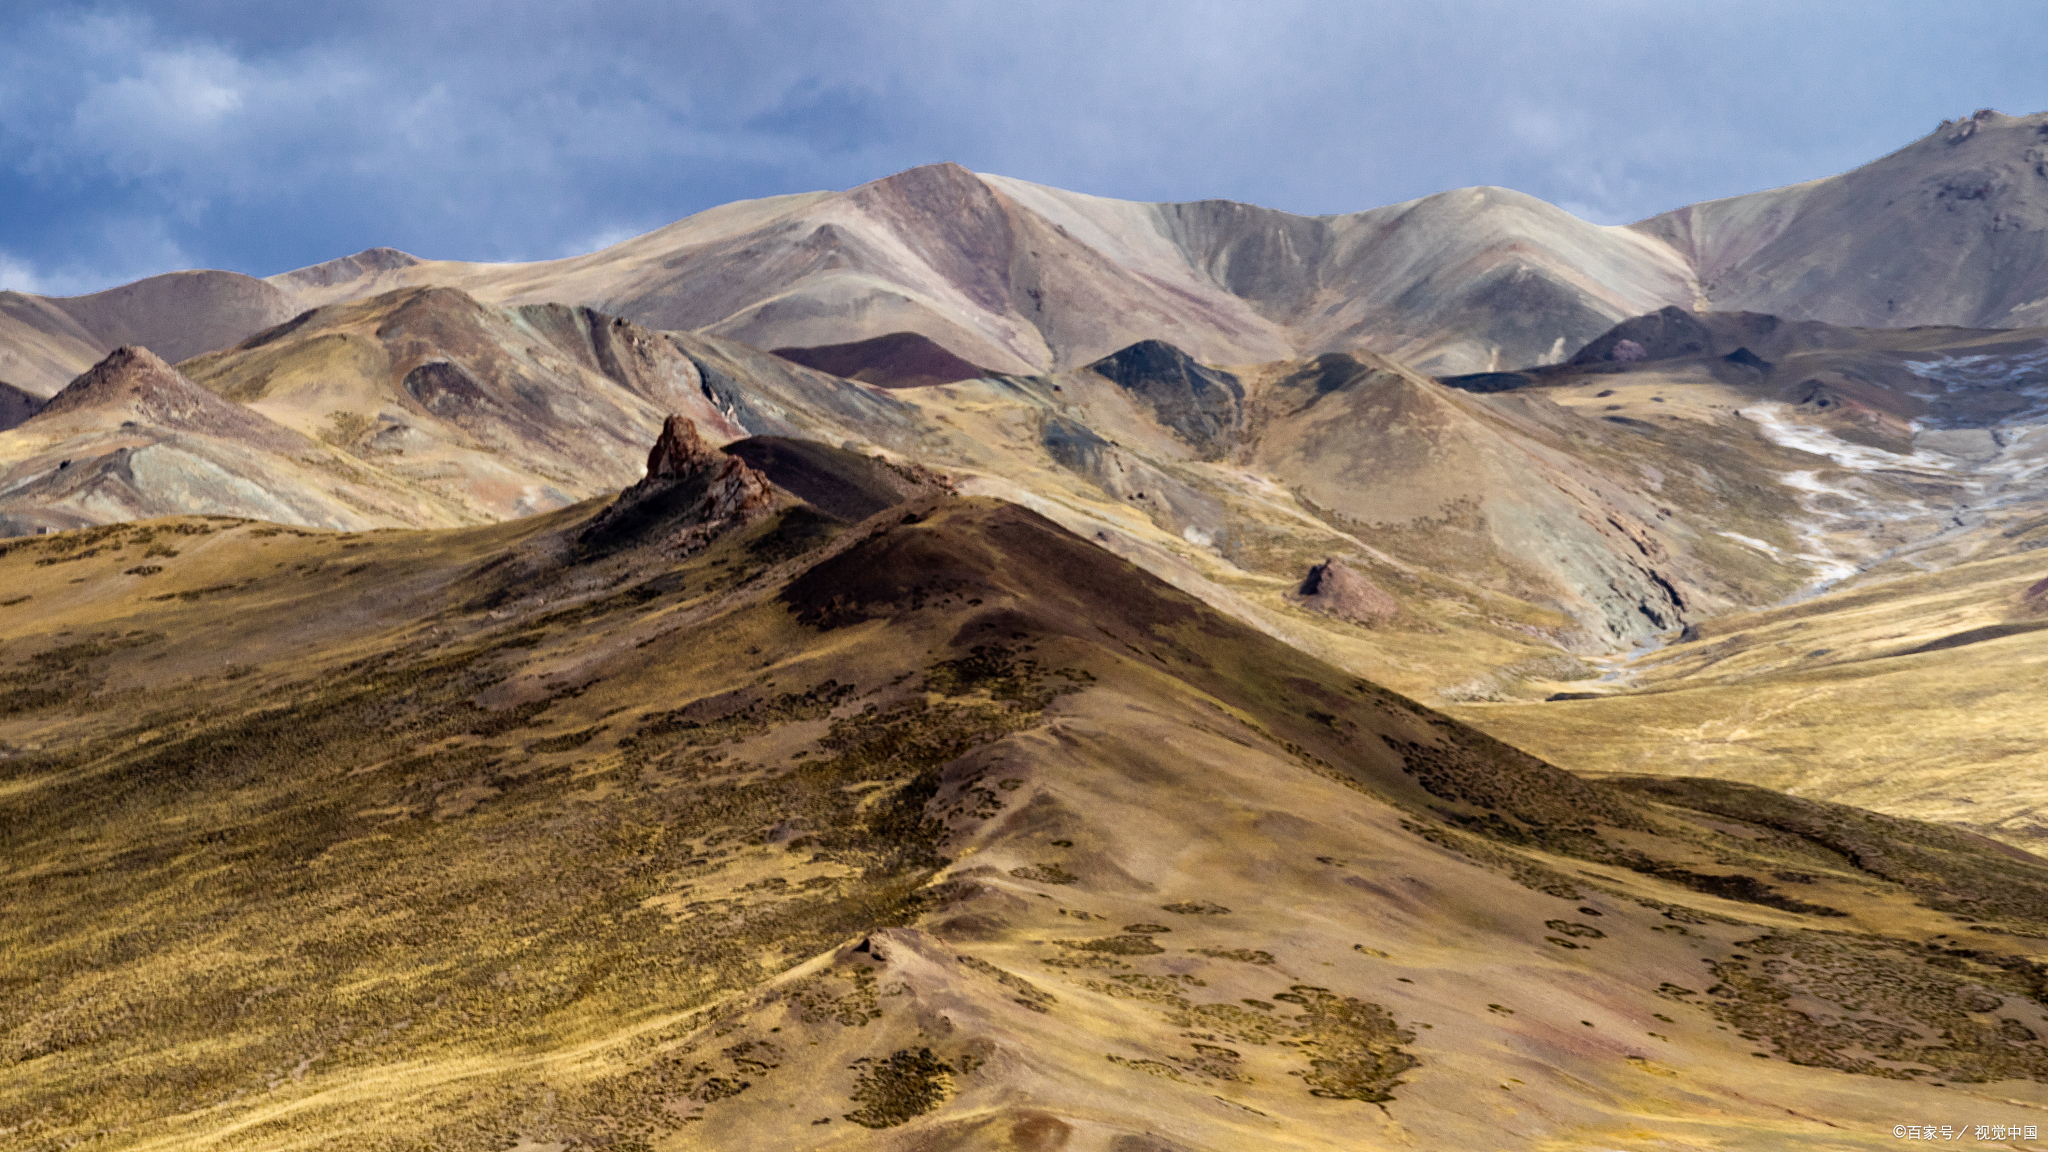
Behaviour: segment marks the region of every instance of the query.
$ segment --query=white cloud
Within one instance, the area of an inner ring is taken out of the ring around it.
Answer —
[[[15,291],[27,293],[44,294],[45,288],[33,265],[0,249],[0,291]]]

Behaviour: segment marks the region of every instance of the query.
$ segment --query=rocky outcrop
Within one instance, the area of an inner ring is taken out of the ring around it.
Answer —
[[[1333,557],[1312,567],[1294,597],[1306,607],[1369,628],[1389,624],[1399,615],[1398,601],[1363,574],[1348,566],[1340,559]]]
[[[646,477],[622,492],[582,533],[582,543],[603,552],[649,543],[678,556],[695,553],[725,532],[752,523],[768,513],[774,505],[773,487],[766,476],[740,458],[729,456],[703,439],[690,418],[671,414],[649,454]]]

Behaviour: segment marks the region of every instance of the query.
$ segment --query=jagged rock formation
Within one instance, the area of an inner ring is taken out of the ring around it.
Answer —
[[[769,479],[741,458],[727,455],[704,440],[689,417],[670,415],[649,454],[645,477],[624,491],[591,524],[581,537],[583,544],[603,552],[648,543],[674,555],[687,557],[724,532],[759,520],[776,503]]]
[[[1296,592],[1296,599],[1306,607],[1366,627],[1374,627],[1392,622],[1399,613],[1399,603],[1367,577],[1335,556],[1312,567]]]

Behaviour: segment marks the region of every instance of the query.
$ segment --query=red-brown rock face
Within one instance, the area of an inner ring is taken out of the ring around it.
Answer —
[[[1398,602],[1369,579],[1333,557],[1312,568],[1296,594],[1305,606],[1369,628],[1390,623],[1398,614]]]
[[[703,439],[690,418],[671,414],[648,457],[647,476],[629,488],[593,522],[585,537],[588,542],[604,538],[617,545],[643,533],[656,536],[662,548],[682,556],[697,551],[724,532],[754,522],[773,508],[773,488],[767,477],[740,458],[726,455]]]

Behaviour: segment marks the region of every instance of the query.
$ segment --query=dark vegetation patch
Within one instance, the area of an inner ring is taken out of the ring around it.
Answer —
[[[1272,998],[1302,1005],[1305,1009],[1294,1021],[1304,1038],[1303,1049],[1311,1058],[1304,1079],[1314,1096],[1375,1102],[1392,1101],[1392,1089],[1402,1084],[1398,1077],[1421,1062],[1398,1046],[1415,1041],[1414,1033],[1400,1028],[1387,1010],[1380,1005],[1313,986],[1296,985]]]
[[[952,1069],[926,1048],[898,1050],[880,1062],[859,1061],[853,1066],[861,1071],[851,1099],[862,1106],[844,1118],[871,1129],[895,1127],[936,1109],[951,1092]]]
[[[1219,959],[1226,959],[1256,965],[1268,966],[1275,963],[1275,958],[1271,953],[1264,950],[1242,949],[1190,948],[1188,952]]]
[[[1149,934],[1123,934],[1114,936],[1075,941],[1071,940],[1056,941],[1061,947],[1081,951],[1123,956],[1160,954],[1166,950],[1152,940]]]
[[[1929,908],[2010,926],[2032,934],[2048,935],[2048,862],[2018,849],[1956,829],[1893,817],[1846,806],[1791,796],[1735,782],[1683,777],[1620,777],[1607,782],[1617,790],[1778,833],[1795,846],[1802,844],[1839,866],[1859,871],[1905,888]]]
[[[92,695],[104,681],[102,661],[118,652],[162,642],[164,634],[151,632],[132,632],[125,635],[109,633],[78,640],[31,655],[14,668],[0,673],[0,715],[14,715],[42,709],[64,707],[76,709],[90,705]]]
[[[252,578],[240,582],[208,586],[158,595],[149,597],[151,601],[161,602],[168,601],[190,602],[219,596],[238,591],[255,582]]]
[[[574,750],[590,742],[602,729],[603,725],[598,725],[558,736],[540,739],[529,744],[527,750],[538,753],[556,753]]]
[[[1778,908],[1785,911],[1821,917],[1843,917],[1848,914],[1829,907],[1805,902],[1778,892],[1754,877],[1744,874],[1703,874],[1666,862],[1652,860],[1645,857],[1627,857],[1619,860],[1639,872],[1682,885],[1694,891],[1720,898]]]
[[[1023,866],[1011,869],[1009,874],[1014,877],[1032,882],[1054,885],[1071,885],[1079,882],[1080,877],[1056,863]]]
[[[1995,624],[1957,632],[1890,655],[1906,656],[1947,650],[2048,629],[2048,621],[2036,621]]]
[[[1658,992],[1665,998],[1702,1007],[1747,1038],[1769,1040],[1777,1056],[1793,1063],[1893,1079],[1977,1083],[2014,1079],[2048,1082],[2048,1045],[2041,1040],[2044,968],[2032,962],[1965,951],[1915,947],[1902,942],[1843,937],[1816,932],[1786,932],[1738,942],[1739,952],[1715,962],[1708,968],[1716,982],[1702,993],[1666,983]]]

